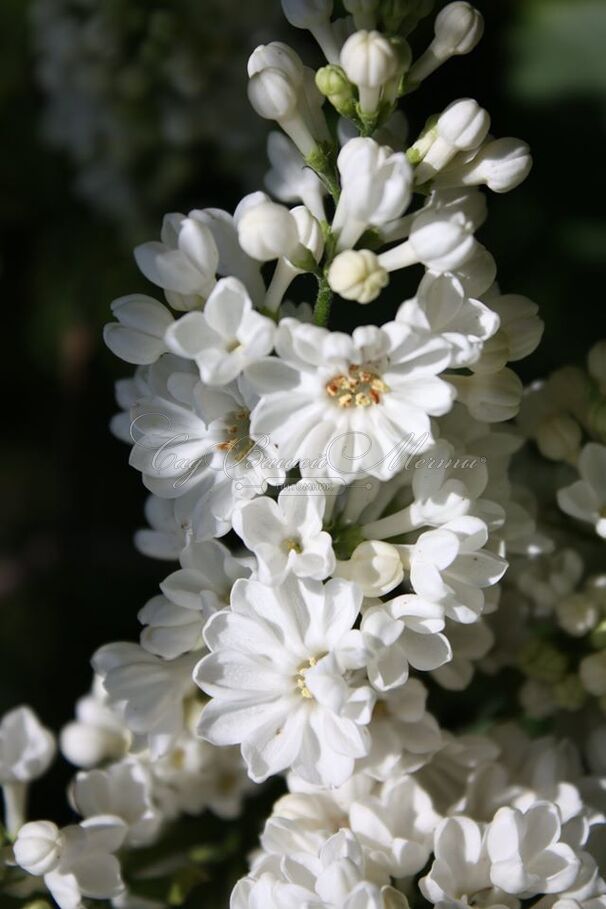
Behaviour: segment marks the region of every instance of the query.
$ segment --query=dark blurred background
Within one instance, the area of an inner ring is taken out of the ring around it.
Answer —
[[[109,434],[114,380],[130,372],[104,349],[100,335],[113,297],[150,288],[136,270],[130,251],[136,241],[156,238],[163,212],[211,206],[232,208],[244,192],[262,187],[265,125],[250,115],[246,99],[245,60],[256,44],[272,38],[286,39],[317,60],[304,35],[283,25],[277,0],[77,0],[2,0],[0,7],[0,278],[2,289],[2,446],[0,456],[0,711],[28,701],[48,725],[57,728],[71,717],[74,702],[90,685],[89,655],[103,642],[137,636],[136,614],[171,566],[139,557],[130,540],[142,522],[143,490],[138,475],[127,467],[127,449]],[[541,349],[519,368],[526,382],[564,363],[582,359],[590,343],[606,335],[604,288],[606,284],[606,2],[602,0],[477,0],[486,18],[486,36],[472,56],[452,60],[408,102],[412,131],[456,97],[472,95],[491,112],[495,135],[519,135],[531,144],[536,165],[527,183],[510,195],[490,197],[490,218],[480,237],[497,257],[501,289],[524,294],[539,302],[547,327]],[[36,807],[42,815],[57,811],[56,797],[38,786]],[[421,50],[428,39],[429,20],[411,42]],[[333,324],[344,327],[349,313],[336,306]],[[53,770],[57,783],[68,777],[67,767]]]

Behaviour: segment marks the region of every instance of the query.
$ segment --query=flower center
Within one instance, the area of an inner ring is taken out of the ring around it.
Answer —
[[[250,427],[250,412],[244,409],[240,411],[235,411],[226,415],[225,420],[225,440],[217,444],[217,450],[232,453],[235,460],[240,462],[248,453],[255,443],[249,437]]]
[[[288,538],[283,541],[283,548],[288,552],[293,551],[298,554],[302,553],[303,549],[300,540],[296,538]]]
[[[389,387],[382,379],[378,373],[363,366],[351,364],[347,375],[339,374],[330,379],[325,388],[327,395],[335,400],[338,406],[342,408],[361,407],[367,407],[381,403],[383,394],[389,392]]]
[[[296,685],[302,697],[306,699],[313,699],[313,695],[309,690],[306,684],[305,677],[307,671],[317,665],[317,659],[314,657],[310,657],[307,662],[307,664],[303,664],[298,670],[296,678]]]

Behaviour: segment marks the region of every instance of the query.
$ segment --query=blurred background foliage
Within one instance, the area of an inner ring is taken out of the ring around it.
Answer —
[[[140,557],[131,544],[133,531],[142,524],[143,491],[138,476],[127,467],[127,452],[106,428],[114,409],[113,381],[128,371],[104,350],[100,335],[113,297],[149,289],[131,259],[133,241],[156,238],[163,212],[213,206],[232,208],[244,192],[261,188],[265,125],[249,115],[246,99],[245,59],[259,41],[285,37],[314,56],[303,35],[281,24],[278,0],[3,0],[0,4],[0,274],[3,314],[2,448],[0,454],[0,710],[29,701],[48,725],[58,727],[71,717],[74,702],[90,685],[89,653],[105,641],[137,636],[136,615],[168,568]],[[454,59],[410,99],[411,131],[454,98],[472,95],[491,112],[495,134],[523,136],[532,146],[536,166],[527,183],[511,195],[490,197],[490,217],[479,238],[496,254],[503,291],[524,293],[539,302],[547,327],[542,348],[521,367],[527,381],[583,356],[590,343],[606,335],[604,288],[606,284],[606,2],[602,0],[477,0],[487,23],[485,38],[471,57]],[[45,784],[35,790],[35,812],[64,819],[56,793],[71,771],[59,762],[54,770],[55,796]],[[337,306],[334,324],[344,326],[352,312]],[[421,48],[427,39],[428,21],[415,40]]]

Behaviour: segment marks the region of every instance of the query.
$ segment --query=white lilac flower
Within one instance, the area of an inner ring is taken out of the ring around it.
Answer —
[[[349,811],[350,826],[364,849],[368,851],[368,864],[377,865],[394,878],[406,877],[415,874],[425,866],[431,851],[434,830],[440,819],[434,810],[430,797],[411,775],[396,776],[384,783],[378,793],[353,802]]]
[[[244,197],[237,206],[233,214],[221,209],[211,208],[196,211],[193,215],[210,230],[218,251],[218,260],[217,273],[221,276],[233,276],[244,284],[254,304],[259,306],[265,291],[265,286],[260,270],[260,264],[249,257],[240,246],[238,238],[238,226],[241,218],[251,205],[255,205],[268,197],[263,193],[257,192]]]
[[[59,739],[61,751],[65,758],[76,766],[87,769],[110,760],[118,760],[124,756],[129,746],[131,737],[116,711],[109,706],[109,699],[99,676],[95,676],[91,692],[76,702],[75,719],[66,725],[61,731]]]
[[[579,872],[580,862],[571,847],[561,839],[561,820],[557,807],[549,802],[538,802],[523,812],[507,807],[500,808],[489,826],[486,843],[491,864],[490,878],[494,886],[500,887],[507,893],[525,898],[533,897],[540,893],[556,893],[564,891],[573,885]]]
[[[300,852],[280,864],[270,863],[268,870],[260,870],[239,882],[232,894],[231,909],[254,909],[259,906],[275,909],[298,905],[325,907],[329,909],[406,909],[408,902],[405,895],[391,887],[386,873],[379,881],[367,878],[365,852],[352,831],[343,829],[329,837],[324,837],[317,843],[315,853]]]
[[[237,378],[246,366],[266,356],[272,350],[275,327],[272,320],[256,312],[244,285],[236,278],[225,278],[220,280],[210,295],[202,312],[190,312],[169,326],[165,335],[166,344],[175,353],[185,359],[194,360],[199,369],[202,382],[213,385],[225,385]]]
[[[200,541],[223,535],[230,529],[232,512],[236,502],[266,491],[268,484],[281,486],[286,476],[276,450],[267,438],[251,436],[250,415],[259,398],[242,376],[236,382],[220,388],[207,387],[195,382],[178,389],[179,400],[163,389],[160,393],[140,400],[132,410],[134,443],[129,462],[142,472],[145,485],[159,497],[173,499],[187,499],[183,507],[175,506],[175,515],[185,527],[186,537]]]
[[[256,557],[258,578],[262,583],[277,585],[283,582],[287,575],[291,572],[298,577],[321,580],[332,574],[335,566],[335,558],[330,534],[323,530],[323,519],[325,508],[325,497],[321,490],[310,489],[308,483],[302,481],[282,489],[276,501],[268,497],[258,497],[239,506],[233,514],[233,528]]]
[[[167,818],[177,818],[180,814],[197,815],[209,809],[220,818],[235,818],[241,813],[243,798],[251,792],[255,786],[246,773],[246,768],[239,749],[235,747],[218,748],[201,740],[187,729],[176,741],[173,748],[164,756],[150,764],[149,769],[154,781],[154,794]]]
[[[362,674],[355,672],[364,665],[366,656],[360,633],[352,630],[361,606],[361,592],[353,584],[334,578],[324,586],[318,581],[290,579],[279,588],[270,588],[256,581],[237,581],[233,588],[230,610],[221,611],[210,619],[203,635],[211,653],[200,661],[193,675],[197,683],[212,699],[200,715],[199,735],[217,745],[240,744],[251,777],[258,782],[291,766],[304,779],[325,785],[339,785],[351,776],[355,759],[368,753],[370,741],[366,726],[371,718],[374,696]]]
[[[428,762],[434,753],[440,750],[443,745],[442,735],[437,721],[426,709],[427,691],[418,679],[410,677],[404,686],[387,692],[378,697],[369,727],[372,743],[370,753],[358,762],[359,769],[376,779],[385,781],[400,773],[415,771]]]
[[[156,839],[163,821],[163,816],[154,803],[151,774],[142,762],[134,758],[127,758],[120,762],[111,764],[105,769],[95,769],[77,774],[70,788],[70,798],[75,809],[84,819],[100,815],[110,815],[120,818],[127,827],[125,846],[141,846],[150,844]]]
[[[117,322],[108,323],[104,329],[104,341],[114,354],[128,363],[139,365],[148,365],[155,362],[162,354],[168,352],[164,338],[166,330],[173,323],[173,318],[168,309],[153,298],[143,295],[131,295],[114,300],[111,307],[113,315],[117,318]]]
[[[56,753],[55,738],[49,730],[42,726],[34,712],[27,706],[21,706],[6,713],[0,721],[0,784],[3,794],[5,813],[4,819],[6,828],[11,835],[15,835],[25,819],[28,784],[40,777],[46,772]]]
[[[583,448],[578,460],[578,470],[580,478],[571,485],[559,490],[557,495],[558,503],[562,511],[580,521],[593,525],[597,534],[601,537],[606,538],[606,446],[591,442]]]
[[[544,331],[544,323],[538,315],[539,309],[536,303],[521,295],[515,294],[505,294],[490,297],[489,302],[490,309],[497,313],[500,323],[500,332],[505,337],[507,346],[507,362],[515,362],[528,356],[536,349],[540,342]]]
[[[141,635],[141,645],[149,652],[167,659],[173,659],[183,654],[203,646],[202,631],[205,623],[212,614],[228,605],[231,588],[237,578],[249,576],[250,570],[243,561],[234,557],[227,548],[216,540],[199,543],[192,543],[180,553],[181,569],[171,574],[160,584],[161,594],[151,599],[138,614],[139,621],[146,626]]]
[[[488,480],[488,474],[485,466],[479,459],[456,452],[450,442],[440,439],[428,452],[412,461],[414,468],[410,489],[402,488],[388,505],[390,513],[384,517],[362,524],[362,532],[370,539],[388,539],[425,526],[439,527],[482,506],[479,497],[486,487]],[[394,505],[399,504],[406,491],[411,502],[403,508],[393,511]]]
[[[490,876],[490,860],[487,852],[484,825],[480,825],[470,818],[461,815],[444,819],[438,826],[434,835],[434,861],[427,875],[420,880],[419,887],[424,897],[434,904],[446,907],[476,906],[479,900],[486,909],[501,907],[516,909],[519,905],[518,900],[513,900],[502,891],[493,886]]]
[[[483,344],[499,331],[500,319],[498,314],[480,301],[470,298],[458,278],[452,273],[436,275],[429,272],[423,278],[418,288],[415,298],[404,302],[398,310],[396,321],[404,323],[417,330],[435,332],[443,336],[452,345],[452,367],[462,367],[471,365],[481,356]]]
[[[343,250],[353,247],[368,226],[379,227],[400,217],[410,202],[412,182],[412,169],[404,154],[379,145],[371,138],[355,138],[348,142],[339,153],[338,163],[342,184],[342,190],[331,228],[338,236],[338,249]]]
[[[147,741],[151,754],[158,756],[168,751],[184,727],[184,699],[193,693],[191,673],[199,654],[187,654],[173,660],[163,660],[133,643],[118,642],[101,647],[92,657],[93,668],[101,677],[110,701],[120,712],[125,724],[135,736],[139,736],[141,741]]]
[[[208,298],[215,284],[219,260],[218,250],[211,231],[197,216],[196,211],[187,216],[177,213],[166,215],[163,221],[160,240],[142,244],[135,249],[135,257],[140,270],[150,281],[165,290],[169,304],[176,310],[188,310],[196,308]]]
[[[382,692],[404,685],[409,678],[409,666],[421,671],[435,670],[453,656],[448,640],[441,632],[444,627],[443,611],[441,606],[426,602],[416,595],[404,595],[384,603],[368,606],[364,611],[361,628],[365,643],[371,655],[368,664],[368,678],[376,689]]]
[[[315,474],[345,479],[355,477],[363,472],[382,479],[391,477],[400,467],[402,447],[414,440],[415,449],[419,451],[430,446],[432,441],[430,416],[446,413],[452,405],[452,390],[438,376],[449,360],[449,346],[439,338],[423,335],[393,321],[380,327],[367,326],[356,329],[352,337],[285,318],[280,324],[276,337],[277,358],[268,358],[247,369],[247,375],[262,397],[251,417],[251,428],[254,435],[268,435],[283,456],[298,464],[304,477]]]
[[[149,526],[138,530],[134,536],[134,543],[139,552],[148,557],[169,561],[177,561],[182,549],[195,537],[192,524],[192,513],[194,505],[190,506],[187,495],[175,500],[167,500],[151,494],[144,504],[144,514]]]
[[[0,784],[15,783],[28,783],[38,778],[44,774],[55,756],[56,748],[54,737],[50,731],[42,726],[34,712],[28,706],[22,706],[5,713],[0,722]]]
[[[112,900],[123,892],[124,886],[120,874],[120,862],[114,854],[123,844],[127,828],[119,818],[111,816],[96,816],[60,830],[51,821],[35,821],[24,825],[20,830],[14,846],[14,853],[17,864],[30,874],[43,877],[44,883],[60,909],[81,909],[83,898]]]
[[[495,641],[495,636],[485,620],[481,617],[472,623],[464,624],[447,619],[444,630],[444,635],[452,649],[452,655],[449,661],[431,672],[432,678],[446,690],[462,691],[469,685],[473,677],[477,663],[487,655]]]
[[[400,547],[404,558],[409,560],[412,585],[416,593],[429,602],[440,604],[449,618],[462,622],[474,622],[483,611],[485,603],[484,589],[498,583],[508,565],[503,559],[484,548],[488,539],[487,527],[483,521],[471,516],[464,516],[443,525],[440,529],[424,532],[413,545]]]
[[[512,579],[516,587],[532,601],[535,613],[539,618],[550,614],[559,602],[570,596],[577,589],[584,572],[584,561],[575,549],[565,548],[514,565]]]

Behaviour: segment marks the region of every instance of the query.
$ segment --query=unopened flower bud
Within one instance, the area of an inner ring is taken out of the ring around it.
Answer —
[[[474,249],[473,225],[469,223],[462,213],[449,217],[443,217],[439,212],[428,210],[416,216],[413,222],[409,241],[417,259],[431,269],[439,273],[455,269],[464,263]]]
[[[73,722],[68,724],[62,729],[60,737],[61,750],[66,759],[78,767],[90,768],[110,759],[117,759],[123,756],[126,749],[125,738],[123,734],[101,726],[88,725],[78,722]]]
[[[392,544],[374,540],[364,542],[358,545],[348,561],[337,562],[336,575],[356,582],[361,588],[365,596],[374,597],[385,595],[396,587],[403,579],[403,569],[402,562],[397,549]]]
[[[316,263],[320,261],[324,250],[324,237],[319,222],[309,211],[304,205],[293,208],[290,212],[295,221],[300,245],[310,253]]]
[[[354,96],[353,88],[341,66],[335,65],[329,65],[318,70],[316,74],[316,84],[319,90],[330,102],[337,111],[344,116],[348,116],[353,112]]]
[[[436,18],[434,28],[435,36],[431,46],[438,57],[445,59],[455,55],[464,55],[470,53],[478,43],[483,35],[484,23],[482,14],[467,2],[452,2],[442,9]]]
[[[578,423],[566,413],[558,413],[547,418],[540,423],[536,433],[536,439],[538,447],[543,456],[554,461],[574,462],[578,455],[582,440],[582,430]]]
[[[597,384],[602,394],[606,394],[606,339],[596,343],[590,350],[587,359],[588,369],[590,374]]]
[[[425,154],[415,173],[415,182],[420,185],[431,179],[450,162],[458,152],[477,148],[486,137],[490,124],[489,114],[474,99],[461,99],[450,104],[440,116],[435,127],[435,139]]]
[[[440,174],[436,180],[436,185],[447,187],[460,185],[469,186],[484,184],[495,193],[506,193],[518,186],[528,175],[532,166],[532,159],[529,148],[524,142],[514,138],[502,138],[486,143],[469,163],[452,167]]]
[[[376,110],[380,97],[382,87],[397,74],[399,67],[398,56],[390,42],[378,32],[361,30],[355,33],[346,41],[341,52],[340,61],[347,78],[359,88],[360,106],[363,112],[371,114]]]
[[[252,258],[262,262],[269,261],[283,257],[289,258],[293,255],[299,244],[299,238],[296,221],[288,209],[271,201],[267,201],[253,207],[247,211],[240,220],[238,226],[238,235],[240,246]]]
[[[473,99],[461,99],[450,104],[438,119],[437,126],[438,135],[459,151],[476,148],[484,140],[490,126],[490,115]]]
[[[347,300],[353,300],[363,304],[369,303],[376,299],[389,280],[387,272],[380,265],[377,257],[371,250],[346,250],[338,255],[331,264],[328,275],[328,279],[331,289]]]
[[[287,45],[281,42],[271,42],[270,44],[258,46],[251,55],[248,61],[247,71],[249,79],[266,69],[276,69],[280,71],[296,86],[300,86],[303,80],[304,70],[303,62],[297,53]]]
[[[596,697],[601,698],[606,695],[606,649],[597,653],[589,655],[582,660],[579,667],[579,672],[582,683],[586,691]]]
[[[37,716],[29,707],[24,705],[13,709],[3,716],[0,723],[0,784],[27,784],[40,777],[47,771],[56,753],[55,739],[52,733],[41,724]]]
[[[297,109],[298,95],[292,81],[284,72],[275,68],[267,68],[253,75],[248,84],[248,96],[251,104],[258,115],[265,119],[280,121],[293,115]]]
[[[266,294],[263,308],[270,312],[277,312],[289,287],[296,276],[305,272],[315,271],[316,267],[322,256],[324,249],[324,237],[319,223],[305,206],[298,206],[289,212],[296,226],[299,242],[290,257],[280,257]]]
[[[58,865],[62,846],[61,833],[55,824],[49,821],[38,821],[25,824],[19,831],[14,847],[15,860],[19,866],[29,873],[36,876],[42,876],[52,871]]]
[[[412,81],[420,82],[433,72],[444,62],[453,56],[467,54],[476,46],[482,36],[484,28],[483,18],[479,11],[466,2],[452,2],[442,9],[436,18],[434,27],[435,35],[429,47],[412,68],[409,75]]]
[[[568,634],[573,637],[583,637],[595,628],[600,616],[600,612],[597,605],[587,593],[577,593],[565,598],[556,604],[555,611],[559,626]]]

